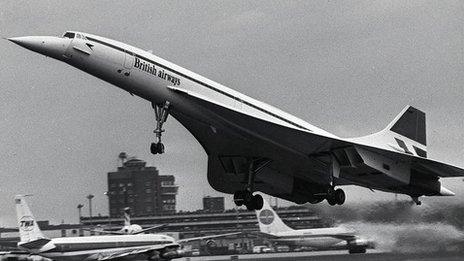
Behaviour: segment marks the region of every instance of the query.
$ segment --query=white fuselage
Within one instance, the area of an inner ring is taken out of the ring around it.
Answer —
[[[179,106],[189,106],[186,104],[176,103],[175,99],[171,94],[168,86],[177,87],[204,97],[210,101],[230,109],[285,126],[332,137],[336,136],[312,125],[290,114],[284,112],[274,107],[254,99],[167,61],[141,49],[110,39],[85,33],[87,39],[94,44],[91,55],[81,54],[75,54],[70,58],[64,61],[104,80],[114,84],[149,101],[157,103],[169,100]],[[84,41],[76,38],[72,41]]]
[[[343,237],[349,237],[354,235],[353,231],[348,231],[342,228],[338,227],[332,228],[324,228],[304,229],[300,229],[282,232],[275,233],[269,234],[272,236],[270,240],[275,242],[279,244],[295,246],[305,246],[320,249],[328,248],[335,245],[340,243],[346,241]]]
[[[99,236],[75,237],[70,237],[54,238],[46,245],[39,249],[32,250],[30,249],[23,249],[41,256],[56,260],[68,260],[72,261],[85,260],[96,260],[100,257],[106,256],[126,250],[145,249],[143,248],[152,247],[158,250],[162,250],[167,247],[172,248],[178,248],[179,246],[172,237],[163,235],[145,234],[139,235],[121,235]],[[50,249],[50,245],[55,247]]]

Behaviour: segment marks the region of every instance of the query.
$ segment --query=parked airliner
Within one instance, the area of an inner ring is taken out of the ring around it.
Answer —
[[[151,260],[169,260],[182,257],[184,255],[184,251],[180,249],[180,244],[185,242],[220,237],[239,234],[240,233],[232,233],[194,238],[190,238],[177,241],[168,235],[154,234],[120,235],[86,236],[82,237],[65,237],[48,239],[44,236],[26,202],[25,195],[16,195],[15,200],[20,238],[20,242],[18,242],[18,248],[28,253],[37,255],[55,260],[72,261],[88,261],[121,260],[124,258],[141,258]]]
[[[142,228],[140,225],[136,224],[131,224],[130,212],[130,208],[126,207],[125,209],[124,207],[124,226],[120,229],[116,231],[110,230],[102,230],[92,229],[88,231],[98,232],[100,234],[112,234],[116,235],[133,234],[131,235],[145,233],[165,226],[167,224],[164,224],[153,226],[146,228]]]
[[[259,226],[260,232],[272,242],[278,245],[285,245],[293,248],[300,247],[310,247],[316,249],[328,249],[337,245],[344,241],[350,253],[365,253],[367,247],[372,247],[373,243],[361,238],[357,236],[355,232],[342,226],[337,227],[325,228],[293,229],[286,225],[265,199],[261,210],[257,210],[256,214]]]
[[[244,205],[249,209],[260,209],[263,204],[262,196],[252,194],[257,191],[298,203],[318,203],[325,200],[331,205],[345,203],[345,192],[337,186],[356,185],[376,190],[409,195],[418,205],[420,196],[450,196],[455,194],[441,185],[440,178],[464,176],[464,169],[427,158],[425,113],[411,106],[406,106],[396,118],[383,130],[371,135],[355,138],[342,138],[310,124],[292,115],[226,87],[165,60],[147,51],[107,38],[82,32],[68,31],[62,37],[48,36],[33,36],[9,38],[10,41],[28,49],[64,62],[149,101],[154,109],[156,122],[155,130],[156,140],[150,147],[152,153],[157,154],[166,151],[161,139],[165,122],[170,114],[194,135],[208,155],[207,179],[213,188],[221,192],[233,194],[235,203],[239,206]],[[265,86],[254,87],[265,90]]]

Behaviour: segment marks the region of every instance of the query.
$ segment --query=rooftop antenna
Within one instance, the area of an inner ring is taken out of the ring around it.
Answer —
[[[119,158],[121,162],[121,166],[123,166],[124,162],[127,160],[128,156],[126,152],[121,152],[118,157]]]

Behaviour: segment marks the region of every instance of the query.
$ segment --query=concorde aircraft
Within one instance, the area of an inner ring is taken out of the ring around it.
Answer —
[[[375,244],[357,236],[355,232],[342,226],[323,228],[293,229],[286,225],[265,199],[262,209],[256,211],[256,216],[258,221],[260,232],[272,242],[278,245],[285,245],[292,248],[301,247],[310,247],[316,249],[328,249],[340,244],[342,242],[346,242],[346,246],[350,254],[355,253],[365,253],[367,248],[371,248]]]
[[[17,244],[18,248],[28,253],[60,261],[95,261],[133,259],[141,258],[149,260],[168,260],[183,257],[185,252],[179,247],[181,243],[199,240],[215,238],[239,234],[238,232],[178,240],[166,235],[157,234],[113,235],[74,237],[48,238],[44,236],[27,204],[25,199],[27,195],[16,195],[15,201],[20,240]]]
[[[427,158],[425,113],[411,106],[406,106],[396,118],[383,130],[371,135],[355,138],[341,138],[271,106],[247,96],[160,58],[147,51],[108,38],[69,30],[62,37],[48,36],[33,36],[8,38],[13,42],[23,47],[64,62],[145,99],[151,103],[155,113],[156,125],[155,130],[156,140],[150,147],[152,154],[164,153],[164,146],[161,140],[164,122],[170,114],[193,134],[208,155],[207,177],[211,186],[220,192],[234,194],[234,201],[239,206],[244,205],[250,210],[262,208],[263,198],[252,193],[258,191],[298,203],[318,203],[326,199],[330,205],[343,204],[345,200],[345,192],[337,186],[356,185],[376,190],[409,195],[418,205],[420,196],[450,196],[455,194],[441,185],[440,178],[464,176],[464,169]]]

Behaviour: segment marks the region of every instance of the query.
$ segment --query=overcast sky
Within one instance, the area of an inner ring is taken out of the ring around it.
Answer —
[[[0,5],[0,36],[5,37],[32,35],[60,35],[67,30],[76,30],[112,38],[148,50],[159,56],[248,95],[280,108],[341,137],[365,135],[383,129],[407,103],[427,112],[428,148],[430,157],[464,167],[464,69],[464,1],[454,1],[193,1],[33,1],[1,0]],[[0,226],[14,225],[14,209],[12,197],[19,193],[34,193],[32,209],[38,219],[49,219],[53,222],[77,222],[77,204],[84,203],[87,211],[86,194],[95,194],[95,213],[107,214],[106,172],[116,170],[118,153],[122,151],[145,160],[159,169],[161,174],[174,174],[179,187],[178,210],[195,210],[201,208],[201,197],[205,195],[221,195],[209,186],[206,179],[207,156],[198,143],[173,117],[168,120],[164,137],[167,153],[159,157],[149,154],[149,143],[153,140],[154,116],[148,102],[65,64],[19,47],[3,39],[0,43],[0,160]],[[394,196],[359,188],[347,188],[347,203],[363,200],[385,200]],[[464,200],[463,179],[452,179],[443,183],[456,193],[458,197],[437,200]],[[231,196],[226,196],[227,207],[233,206]]]

